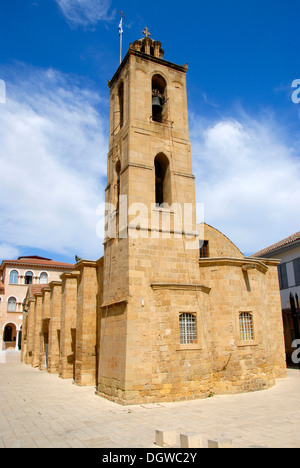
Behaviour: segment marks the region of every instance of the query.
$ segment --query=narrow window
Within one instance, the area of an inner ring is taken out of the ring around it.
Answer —
[[[155,202],[158,207],[164,203],[168,203],[170,206],[170,193],[169,195],[170,188],[167,181],[168,177],[166,177],[169,167],[169,163],[168,159],[165,155],[161,153],[161,154],[157,155],[155,159]]]
[[[42,272],[40,275],[40,284],[47,284],[48,280],[48,276],[46,272]]]
[[[29,285],[33,283],[33,273],[29,271],[27,273],[26,271],[25,278],[25,285]]]
[[[197,342],[196,320],[196,316],[194,314],[188,313],[182,313],[179,318],[180,334],[180,344],[192,344]]]
[[[281,291],[283,289],[287,289],[288,287],[288,280],[286,263],[285,263],[278,265],[278,270],[280,287]]]
[[[11,271],[10,276],[10,284],[17,284],[18,282],[18,272],[16,270],[12,270],[14,271]]]
[[[11,296],[8,300],[7,312],[15,312],[16,310],[16,298],[12,297]]]
[[[156,201],[156,205],[160,205],[164,203],[163,189],[164,175],[165,177],[164,171],[159,161],[155,161],[155,189]]]
[[[239,317],[240,329],[240,337],[241,341],[249,341],[254,339],[254,338],[253,317],[251,313],[250,313],[242,312],[244,313],[240,313]]]
[[[209,256],[209,241],[200,241],[200,258],[208,258]]]

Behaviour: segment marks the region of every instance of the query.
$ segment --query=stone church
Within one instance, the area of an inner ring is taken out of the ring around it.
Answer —
[[[110,124],[106,195],[107,210],[103,258],[96,261],[79,260],[74,271],[62,274],[59,281],[52,282],[33,296],[28,292],[24,305],[24,333],[22,356],[24,362],[64,378],[73,378],[77,385],[96,385],[98,395],[122,404],[135,404],[203,398],[213,394],[246,392],[264,389],[274,385],[276,378],[285,376],[286,369],[282,317],[277,269],[278,259],[246,258],[228,238],[216,229],[206,224],[196,225],[195,180],[192,169],[191,147],[189,137],[186,80],[187,67],[165,61],[161,43],[152,39],[146,29],[143,38],[130,45],[128,52],[109,84],[110,92]]]

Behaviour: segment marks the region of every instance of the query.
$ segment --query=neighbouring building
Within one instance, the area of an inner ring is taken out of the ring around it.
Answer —
[[[189,136],[186,81],[187,65],[181,66],[164,60],[164,52],[159,41],[152,40],[146,27],[143,33],[145,37],[133,43],[109,84],[110,92],[110,121],[106,195],[107,211],[103,257],[97,261],[79,260],[72,272],[62,274],[59,281],[52,281],[38,292],[28,292],[25,302],[24,319],[23,361],[64,378],[72,378],[77,385],[96,385],[98,395],[122,404],[161,402],[207,397],[212,393],[236,393],[265,389],[275,384],[275,379],[286,375],[283,327],[277,269],[280,260],[264,258],[246,258],[225,235],[207,224],[196,225],[195,180],[192,169],[192,160]]]
[[[298,232],[256,253],[253,257],[260,258],[258,257],[272,258],[280,260],[278,267],[278,272],[280,288],[285,340],[287,364],[291,364],[291,355],[296,348],[291,346],[295,339],[299,339],[300,321],[300,311],[299,307],[300,289],[300,232]],[[292,311],[291,300],[294,301],[295,306],[294,311]]]
[[[74,265],[63,263],[53,261],[49,259],[37,256],[24,256],[14,260],[3,260],[0,267],[0,323],[1,327],[0,342],[0,350],[20,350],[21,346],[23,311],[23,302],[27,293],[28,287],[39,287],[47,284],[53,280],[57,280],[63,271],[68,271],[73,269]]]

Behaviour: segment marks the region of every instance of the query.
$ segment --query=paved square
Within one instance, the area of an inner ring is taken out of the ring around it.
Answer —
[[[166,428],[177,431],[179,447],[179,434],[193,432],[201,434],[204,440],[204,447],[207,439],[224,438],[232,438],[234,448],[258,447],[291,448],[300,448],[300,375],[299,370],[288,369],[288,378],[278,380],[276,386],[268,390],[247,394],[219,396],[204,400],[197,400],[179,403],[155,404],[123,407],[96,396],[94,387],[80,387],[73,385],[71,380],[62,380],[56,375],[50,375],[19,362],[19,355],[6,355],[6,363],[0,362],[0,448],[52,448],[56,447],[121,448],[155,448],[155,429]]]

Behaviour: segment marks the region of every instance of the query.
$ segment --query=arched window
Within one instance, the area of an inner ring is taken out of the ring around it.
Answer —
[[[165,203],[171,204],[171,198],[170,194],[171,190],[170,184],[169,163],[168,159],[162,152],[155,157],[155,202],[157,206],[161,205]]]
[[[165,79],[160,75],[154,75],[152,79],[152,120],[156,122],[163,122],[164,119],[166,119],[166,103],[167,99],[166,94],[166,88],[167,88]]]
[[[28,285],[32,284],[33,280],[33,273],[29,271],[25,273],[25,284]]]
[[[10,284],[17,284],[18,282],[18,271],[14,270],[13,269],[10,273]]]
[[[245,312],[243,312],[239,314],[240,332],[240,337],[241,341],[249,341],[254,339],[254,334],[253,317],[251,313]]]
[[[15,297],[10,297],[8,300],[7,312],[16,312],[16,304],[17,302]]]
[[[192,344],[197,342],[196,318],[195,314],[187,313],[182,313],[179,317],[180,339],[180,344]]]
[[[12,336],[13,332],[12,326],[8,325],[6,325],[4,330],[3,339],[4,342],[12,342],[13,340]]]
[[[48,280],[48,274],[46,272],[42,272],[40,275],[40,284],[47,284]]]

